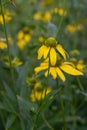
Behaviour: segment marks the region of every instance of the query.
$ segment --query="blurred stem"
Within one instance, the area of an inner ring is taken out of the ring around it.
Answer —
[[[63,130],[67,130],[66,120],[65,109],[63,101],[62,94],[60,94],[60,101],[62,113],[64,126]],[[58,89],[59,86],[58,77],[56,80],[56,85]]]
[[[60,95],[60,101],[62,112],[63,116],[64,128],[62,129],[67,130],[66,119],[65,113],[65,109],[63,101],[62,95]]]
[[[1,10],[2,15],[3,19],[3,23],[5,34],[7,45],[7,52],[9,57],[10,71],[12,84],[12,88],[16,95],[16,91],[14,83],[14,73],[11,61],[10,47],[8,40],[8,36],[7,32],[5,19],[3,5],[2,4],[2,0],[0,0]]]
[[[5,19],[3,5],[2,0],[0,0],[1,11],[3,19],[3,23],[5,34],[7,45],[7,50],[9,58],[10,70],[11,77],[12,87],[13,92],[14,91],[17,103],[19,114],[19,116],[18,116],[20,120],[21,126],[21,130],[25,130],[24,122],[21,114],[20,109],[17,98],[17,94],[15,85],[14,80],[14,71],[12,66],[11,59],[10,47],[8,39],[8,35],[7,32]]]
[[[76,77],[78,85],[79,85],[81,91],[84,91],[84,89],[79,78],[80,77]]]
[[[33,122],[33,124],[31,130],[36,130],[37,123],[38,117],[40,114],[40,108],[38,108],[38,111]]]
[[[47,120],[46,119],[44,114],[40,114],[42,115],[42,118],[46,125],[49,129],[50,130],[54,130]]]
[[[61,17],[58,28],[56,35],[56,39],[58,35],[62,25],[64,18],[65,9],[66,5],[66,0],[64,0],[63,3],[63,10],[64,8],[63,15]]]

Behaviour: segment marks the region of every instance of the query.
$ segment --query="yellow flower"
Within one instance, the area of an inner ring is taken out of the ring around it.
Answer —
[[[17,44],[20,49],[20,50],[24,50],[27,45],[27,43],[23,40],[19,40],[17,43]]]
[[[12,14],[10,10],[6,10],[4,15],[6,23],[9,23],[11,21],[12,17],[13,14]],[[3,24],[3,17],[1,13],[0,16],[0,24]]]
[[[47,22],[51,20],[51,16],[50,12],[46,11],[47,12],[42,13],[44,12],[38,12],[34,15],[34,19],[39,20],[45,22]]]
[[[29,31],[28,27],[25,27],[23,30],[19,31],[17,38],[17,44],[20,49],[21,50],[25,49],[25,48],[30,41],[31,39],[30,31]]]
[[[62,71],[63,71],[71,75],[78,76],[79,75],[83,75],[83,73],[78,70],[74,67],[72,65],[70,62],[66,62],[62,60],[59,59],[56,64],[57,65],[52,66],[54,65],[49,65],[49,59],[46,59],[45,61],[41,63],[39,67],[37,67],[34,69],[35,73],[39,73],[41,71],[46,70],[45,73],[46,78],[50,73],[52,75],[53,79],[55,79],[59,76],[62,81],[64,82],[66,79]]]
[[[86,65],[85,65],[83,60],[78,60],[74,58],[70,60],[70,62],[74,67],[82,72],[83,72],[86,67]]]
[[[54,8],[53,10],[52,8],[52,13],[55,13],[61,15],[59,16],[64,16],[62,15],[66,16],[67,15],[67,11],[66,11],[62,8]]]
[[[41,86],[41,85],[40,81],[38,84],[38,81],[35,85],[35,86],[30,95],[30,98],[32,102],[43,100],[46,95],[51,92],[51,88],[49,87],[45,87],[45,88]]]
[[[20,66],[24,63],[18,59],[20,58],[16,57],[11,61],[13,67]],[[8,57],[6,57],[6,60],[4,57],[5,63],[5,64],[9,66],[10,65]]]
[[[3,42],[0,41],[0,49],[6,49],[7,48],[7,44]]]
[[[3,24],[3,18],[1,13],[0,16],[0,24]]]
[[[45,40],[43,36],[39,36],[38,40],[40,41],[38,42],[44,42],[44,40]]]
[[[66,26],[66,31],[70,33],[72,33],[78,30],[84,29],[82,28],[84,27],[80,24],[74,25],[76,24],[71,24]]]
[[[55,0],[43,0],[39,3],[39,7],[41,7],[41,8],[47,5],[52,4],[52,2]]]
[[[49,38],[45,41],[45,44],[40,47],[38,51],[38,59],[41,59],[43,57],[45,60],[47,57],[50,57],[50,63],[51,63],[51,65],[55,65],[57,60],[57,51],[63,56],[64,59],[66,59],[67,54],[66,51],[62,47],[60,44],[57,44],[57,41],[55,40],[55,38],[52,37]],[[58,50],[56,51],[56,50]]]
[[[76,65],[76,68],[81,71],[83,71],[86,67],[86,66],[83,61],[84,60],[79,60]]]

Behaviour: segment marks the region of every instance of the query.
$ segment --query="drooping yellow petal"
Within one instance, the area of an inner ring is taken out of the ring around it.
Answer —
[[[55,66],[53,65],[55,65],[57,60],[57,56],[56,52],[54,48],[51,48],[50,53],[50,61],[51,65]]]
[[[49,76],[48,75],[48,70],[44,73],[45,77]]]
[[[46,47],[45,45],[44,50],[44,59],[47,58],[50,48],[51,47]]]
[[[68,64],[62,64],[60,67],[63,71],[69,74],[74,75],[83,75],[83,73],[76,69],[72,66]]]
[[[63,82],[67,79],[65,77],[61,70],[57,67],[56,66],[56,70],[57,74]]]
[[[59,43],[56,47],[56,48],[61,55],[62,55],[65,60],[67,56],[67,53]]]
[[[49,66],[49,62],[45,63],[47,62],[43,62],[39,65],[42,67],[45,66]]]
[[[38,59],[41,59],[44,54],[45,45],[44,47],[44,45],[40,47],[38,51]]]
[[[50,69],[50,73],[53,77],[53,79],[56,79],[57,78],[57,74],[55,68],[56,67],[51,67]]]
[[[35,73],[39,73],[39,72],[44,70],[48,68],[48,66],[40,66],[38,67],[37,67],[34,69]]]

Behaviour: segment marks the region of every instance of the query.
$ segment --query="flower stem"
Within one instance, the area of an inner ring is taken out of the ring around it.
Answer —
[[[54,130],[47,120],[46,119],[44,114],[42,114],[42,118],[46,125],[50,130]]]
[[[7,51],[9,59],[10,69],[11,81],[12,85],[11,88],[15,94],[16,102],[17,100],[17,105],[19,113],[19,117],[21,125],[21,130],[25,130],[24,122],[22,117],[19,105],[17,98],[17,93],[14,81],[14,71],[12,66],[11,59],[10,47],[8,39],[8,33],[7,32],[5,19],[3,5],[2,0],[0,0],[1,11],[3,19],[3,23],[5,34],[7,45]]]
[[[1,10],[2,15],[3,19],[3,23],[5,34],[7,46],[7,51],[9,59],[10,69],[11,78],[12,84],[12,88],[15,93],[16,93],[16,89],[14,83],[14,73],[12,65],[11,60],[10,47],[8,39],[8,35],[7,32],[5,19],[3,5],[2,4],[2,0],[0,0]]]
[[[56,35],[56,39],[58,35],[62,25],[64,18],[64,13],[65,13],[63,10],[63,15],[61,17],[58,28]],[[65,6],[66,4],[66,0],[64,0],[63,3],[63,8],[65,11],[65,7],[67,6]]]
[[[80,81],[79,77],[76,78],[81,91],[84,91],[84,89]]]
[[[65,109],[62,96],[60,94],[60,100],[61,106],[63,117],[64,128],[62,129],[67,130],[66,122],[65,113]]]

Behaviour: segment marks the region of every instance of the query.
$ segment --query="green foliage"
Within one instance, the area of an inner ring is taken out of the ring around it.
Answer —
[[[87,0],[29,0],[23,1],[25,0],[0,0],[0,130],[87,130],[87,65],[86,67],[87,61],[87,15],[86,11],[87,7]],[[80,69],[84,74],[83,76],[77,77],[66,75],[66,80],[64,83],[59,79],[54,80],[51,76],[46,78],[43,74],[43,72],[38,75],[34,73],[34,68],[37,67],[42,60],[38,61],[37,58],[37,54],[39,47],[44,44],[45,40],[50,37],[54,37],[57,40],[58,44],[62,44],[64,48],[69,54],[70,62],[72,62],[79,66],[80,65]],[[37,97],[39,97],[41,93],[41,89],[47,91],[48,86],[51,90],[48,94],[44,93],[39,101]],[[31,94],[36,86],[37,94],[32,97],[36,100],[35,101],[30,98]],[[34,16],[39,13],[41,13],[40,16]],[[19,60],[15,60],[15,64],[14,62],[15,56]],[[82,60],[81,65],[78,61]],[[41,83],[38,88],[38,83]]]

